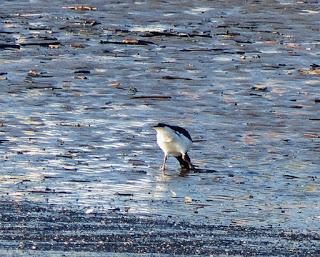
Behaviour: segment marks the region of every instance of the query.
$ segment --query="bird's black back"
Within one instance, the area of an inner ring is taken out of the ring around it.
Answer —
[[[187,130],[181,127],[177,126],[172,126],[167,124],[161,123],[160,123],[156,126],[159,127],[168,127],[174,131],[182,134],[186,137],[192,141],[192,140],[191,136]]]

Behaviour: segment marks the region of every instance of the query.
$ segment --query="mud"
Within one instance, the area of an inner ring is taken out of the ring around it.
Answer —
[[[319,244],[320,236],[315,233],[306,234],[280,230],[276,228],[256,228],[248,226],[199,225],[183,222],[176,218],[161,219],[148,216],[138,216],[109,213],[101,213],[74,211],[67,209],[58,209],[54,206],[46,205],[36,205],[28,203],[19,203],[5,202],[1,204],[6,214],[2,215],[2,221],[0,241],[2,246],[2,253],[10,252],[10,249],[19,249],[21,254],[37,253],[48,254],[58,252],[105,252],[140,253],[152,253],[174,255],[202,255],[209,256],[210,254],[252,256],[256,255],[273,256],[315,256],[320,254]]]
[[[158,254],[285,255],[318,255],[320,222],[319,185],[320,120],[319,1],[189,1],[109,2],[97,0],[81,5],[76,1],[31,1],[2,1],[0,11],[0,151],[1,249],[8,255],[26,254],[37,241],[33,254],[59,255],[63,251],[75,256],[84,255],[89,251]],[[169,169],[165,175],[159,171],[163,154],[157,146],[152,125],[159,121],[187,127],[195,142],[189,154],[198,169],[194,172],[181,172],[175,159],[169,159]],[[103,221],[123,227],[116,233]],[[156,237],[155,241],[143,244],[148,233]],[[176,229],[172,224],[171,218],[183,229]],[[70,240],[78,242],[71,246],[63,243]],[[59,231],[54,226],[53,218],[59,225]],[[101,222],[102,230],[94,231]],[[92,228],[86,224],[92,220]],[[117,247],[113,240],[121,242]],[[51,229],[58,238],[49,233]]]

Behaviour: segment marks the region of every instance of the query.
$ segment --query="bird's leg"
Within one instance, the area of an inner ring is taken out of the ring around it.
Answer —
[[[165,171],[166,167],[166,162],[168,157],[166,153],[164,156],[163,163],[161,167],[161,170],[164,171]]]
[[[178,161],[180,165],[181,169],[187,170],[189,169],[189,165],[188,162],[185,161],[182,157],[182,155],[178,156],[175,156],[175,157]]]
[[[190,158],[187,153],[186,153],[182,155],[182,159],[188,163],[189,169],[194,169],[194,166],[191,162]]]

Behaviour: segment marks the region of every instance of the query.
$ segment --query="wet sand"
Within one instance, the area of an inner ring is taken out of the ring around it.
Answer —
[[[320,194],[319,171],[320,128],[319,7],[317,1],[236,1],[164,2],[117,2],[91,1],[89,6],[81,6],[73,1],[31,1],[4,1],[0,10],[0,184],[1,254],[10,256],[29,255],[53,255],[84,256],[89,252],[104,252],[178,254],[190,254],[315,256],[319,255]],[[169,171],[163,175],[159,170],[163,155],[157,145],[152,125],[160,121],[180,125],[188,129],[195,141],[190,155],[199,170],[183,174],[174,158],[169,159]],[[149,234],[154,239],[145,244]]]
[[[5,213],[1,218],[5,225],[1,227],[1,233],[0,240],[2,249],[0,253],[4,254],[9,253],[11,249],[20,249],[21,254],[37,253],[48,254],[54,253],[69,252],[71,256],[79,256],[78,253],[103,252],[138,253],[153,253],[173,255],[222,255],[253,256],[257,255],[270,256],[316,256],[320,254],[319,244],[320,236],[316,233],[301,233],[269,227],[265,228],[255,228],[250,226],[197,225],[182,221],[175,217],[165,219],[148,216],[139,216],[110,213],[88,213],[66,209],[58,209],[54,206],[46,205],[22,204],[3,202],[2,206]]]

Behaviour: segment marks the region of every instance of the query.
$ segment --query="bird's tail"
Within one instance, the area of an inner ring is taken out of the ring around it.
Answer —
[[[186,169],[188,170],[193,169],[193,166],[191,162],[190,158],[187,153],[186,153],[184,157],[186,158],[184,159],[183,160],[182,155],[174,157],[179,161],[180,164],[180,166],[182,169]]]

